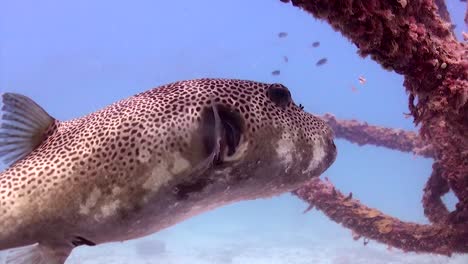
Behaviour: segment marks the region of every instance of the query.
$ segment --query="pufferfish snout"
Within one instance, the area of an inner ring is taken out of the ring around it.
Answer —
[[[269,197],[295,190],[308,180],[321,174],[335,161],[336,153],[332,131],[326,123],[296,105],[288,88],[283,85],[231,79],[199,79],[172,83],[129,97],[83,117],[67,121],[58,121],[27,96],[11,93],[3,93],[2,124],[0,131],[0,157],[12,164],[0,174],[0,250],[12,249],[7,259],[9,264],[38,263],[63,264],[75,247],[84,245],[93,246],[108,242],[129,240],[147,235],[176,224],[197,214],[237,201]]]

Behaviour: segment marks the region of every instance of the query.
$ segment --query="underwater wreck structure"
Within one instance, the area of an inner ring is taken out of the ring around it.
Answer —
[[[454,253],[468,253],[468,43],[459,42],[455,37],[444,0],[393,0],[389,1],[371,0],[282,0],[280,1],[301,8],[318,19],[324,20],[356,45],[361,56],[369,56],[385,68],[404,76],[404,85],[409,96],[409,115],[413,117],[415,125],[420,125],[419,133],[405,131],[368,125],[364,122],[340,120],[329,114],[322,116],[333,126],[337,138],[342,138],[360,145],[371,144],[433,158],[433,171],[426,184],[422,201],[425,215],[432,224],[420,224],[405,222],[368,207],[352,198],[352,194],[345,195],[338,191],[329,181],[316,178],[293,193],[311,205],[309,208],[317,208],[334,221],[353,231],[354,237],[374,240],[405,251],[433,253],[447,255]],[[455,211],[449,212],[440,198],[451,189],[458,199]],[[468,24],[468,10],[464,20]]]

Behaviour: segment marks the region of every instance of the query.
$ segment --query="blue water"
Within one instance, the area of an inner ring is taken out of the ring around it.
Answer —
[[[35,1],[0,1],[0,91],[19,92],[32,98],[58,119],[65,120],[85,115],[118,100],[157,86],[179,80],[207,77],[239,78],[267,82],[281,82],[291,90],[294,100],[304,105],[306,111],[319,114],[332,113],[343,119],[358,119],[371,124],[416,131],[410,119],[405,119],[403,113],[408,111],[402,76],[385,70],[369,58],[363,59],[357,55],[357,48],[325,23],[317,20],[299,9],[276,0],[120,1],[56,1],[51,0]],[[116,243],[90,248],[84,247],[74,251],[69,263],[293,263],[467,263],[467,256],[456,255],[450,259],[432,255],[404,254],[396,249],[390,250],[374,241],[364,247],[361,241],[353,241],[350,233],[315,210],[302,214],[307,205],[288,193],[277,198],[243,202],[221,208],[196,217],[149,237],[123,243]],[[325,173],[342,192],[350,192],[364,203],[405,220],[426,223],[421,203],[423,187],[431,171],[431,160],[387,149],[368,146],[360,147],[342,140],[337,140],[338,159]],[[447,1],[459,39],[462,31],[467,29],[463,21],[465,5],[459,1]],[[453,195],[443,198],[451,209],[457,201]],[[325,56],[329,61],[318,68],[314,63]],[[144,247],[155,248],[151,253],[137,253]],[[363,75],[368,81],[362,86],[357,79]],[[278,38],[278,32],[288,32],[287,38]],[[320,41],[320,47],[311,48],[313,41]],[[270,73],[279,69],[282,73],[276,77]],[[288,56],[289,62],[285,63],[282,56]]]

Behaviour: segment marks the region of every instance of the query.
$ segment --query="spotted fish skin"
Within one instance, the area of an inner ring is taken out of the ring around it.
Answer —
[[[194,215],[237,201],[268,197],[294,190],[308,180],[321,174],[334,162],[336,155],[332,129],[320,119],[304,111],[292,101],[289,90],[281,84],[270,84],[234,79],[198,79],[173,83],[141,93],[113,104],[101,110],[71,121],[53,121],[43,136],[43,140],[26,156],[16,161],[0,175],[0,250],[29,245],[37,243],[50,252],[54,263],[63,263],[75,246],[127,240],[144,236],[175,224]]]

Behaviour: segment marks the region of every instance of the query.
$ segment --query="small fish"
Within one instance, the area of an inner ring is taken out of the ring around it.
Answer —
[[[270,73],[274,76],[276,76],[280,75],[280,70],[275,70]]]
[[[282,32],[278,33],[278,35],[279,38],[284,38],[288,36],[288,33],[286,32]]]
[[[366,83],[366,81],[365,77],[361,76],[360,75],[359,80],[360,84],[362,85]]]
[[[303,215],[304,214],[310,211],[310,210],[314,209],[315,206],[312,204],[311,204],[303,211]]]
[[[370,239],[368,238],[364,238],[363,243],[364,247],[365,246],[370,242]]]
[[[323,58],[321,59],[316,62],[316,66],[320,66],[325,64],[326,62],[327,64],[327,58]]]
[[[285,63],[288,63],[289,60],[287,56],[283,56],[283,59]]]
[[[312,43],[312,47],[315,47],[313,48],[318,47],[320,46],[320,42],[317,41]]]
[[[413,116],[412,115],[411,113],[410,113],[403,113],[405,119],[407,119]]]
[[[293,191],[311,179],[320,175],[334,162],[336,155],[332,129],[322,120],[297,108],[287,87],[277,83],[272,84],[232,79],[198,79],[172,83],[129,97],[88,115],[68,121],[59,121],[50,115],[29,97],[14,93],[4,93],[1,97],[3,103],[0,128],[0,158],[11,165],[0,173],[0,250],[7,250],[6,264],[63,264],[74,249],[81,246],[98,246],[104,243],[131,240],[149,235],[207,211],[239,201],[270,197]]]

